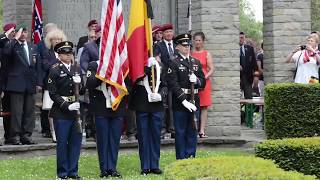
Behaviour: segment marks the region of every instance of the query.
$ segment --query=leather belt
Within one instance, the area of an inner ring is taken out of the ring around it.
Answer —
[[[181,88],[184,93],[187,94],[191,94],[191,89],[189,89]],[[198,89],[194,89],[194,94],[197,94],[198,93]]]
[[[61,96],[65,101],[70,102],[75,102],[75,96]]]

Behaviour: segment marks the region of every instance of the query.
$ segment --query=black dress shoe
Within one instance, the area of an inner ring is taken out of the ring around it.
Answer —
[[[122,178],[122,175],[118,172],[114,170],[110,170],[108,173],[111,177]]]
[[[63,177],[58,177],[58,180],[64,180],[69,178],[66,176],[61,176]]]
[[[26,140],[22,140],[21,143],[24,145],[29,145],[36,144],[36,142],[30,139]]]
[[[99,177],[101,178],[108,177],[109,173],[108,175],[108,172],[104,171],[106,172],[101,172]]]
[[[143,176],[145,176],[149,174],[149,170],[147,169],[143,169],[145,170],[142,170],[140,174]]]
[[[81,177],[77,175],[72,175],[74,176],[68,176],[68,178],[80,180],[83,179]]]
[[[19,140],[15,139],[9,139],[5,140],[4,144],[9,145],[20,145],[21,144]]]
[[[160,169],[152,169],[151,168],[150,173],[155,174],[162,174],[164,172]]]

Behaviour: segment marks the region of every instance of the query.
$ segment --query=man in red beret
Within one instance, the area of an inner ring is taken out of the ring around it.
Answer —
[[[161,29],[163,33],[163,40],[155,45],[154,48],[154,55],[159,62],[160,60],[163,64],[163,68],[167,69],[169,65],[169,63],[176,53],[175,46],[173,39],[174,33],[172,24],[166,24],[162,25]],[[172,111],[172,93],[168,91],[168,97],[165,101],[166,105],[165,108],[165,112],[163,121],[163,128],[161,133],[163,138],[168,136],[165,136],[166,132],[169,136],[171,133],[171,137],[173,138],[175,133],[174,132],[173,120]]]
[[[88,42],[89,40],[89,32],[91,31],[95,31],[97,28],[98,24],[97,20],[93,19],[95,20],[90,20],[88,23],[88,34],[85,36],[80,37],[77,44],[77,53],[79,49],[84,46],[84,44]]]
[[[8,38],[11,39],[13,39],[15,34],[16,24],[12,23],[7,23],[9,24],[5,24],[3,27],[3,31],[6,32],[10,30],[12,28],[14,29],[8,34]]]
[[[160,43],[158,42],[162,41],[163,35],[162,27],[157,25],[152,28],[153,42],[155,44]]]

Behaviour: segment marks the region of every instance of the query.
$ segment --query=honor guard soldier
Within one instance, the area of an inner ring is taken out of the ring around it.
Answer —
[[[99,61],[93,61],[88,64],[86,87],[89,91],[89,100],[90,98],[89,110],[95,115],[96,133],[97,146],[99,161],[100,170],[101,172],[100,177],[102,178],[110,176],[112,177],[121,178],[121,174],[116,170],[121,133],[126,107],[124,98],[120,103],[116,110],[112,110],[111,105],[110,98],[105,97],[111,97],[107,94],[112,91],[107,90],[110,86],[96,77],[96,73],[98,66]]]
[[[174,41],[177,45],[176,47],[179,53],[175,59],[171,61],[169,67],[167,71],[168,85],[173,93],[173,111],[175,134],[175,139],[176,159],[183,159],[193,157],[195,157],[196,152],[197,138],[197,130],[195,127],[198,125],[194,122],[193,115],[199,119],[199,101],[198,90],[205,87],[205,77],[201,67],[200,61],[190,56],[191,34],[182,34],[176,37]],[[194,85],[194,102],[191,102],[191,86],[192,82]]]
[[[59,179],[82,179],[78,174],[78,162],[80,154],[82,135],[77,129],[77,122],[76,120],[77,112],[80,108],[79,102],[75,102],[75,83],[80,84],[80,93],[84,93],[84,88],[81,83],[81,76],[77,73],[80,72],[79,68],[71,63],[74,61],[73,50],[73,44],[68,41],[64,41],[55,45],[54,50],[58,55],[60,62],[53,65],[49,72],[48,81],[48,88],[50,96],[54,103],[53,104],[49,116],[53,118],[56,133],[57,143],[57,175]]]
[[[141,175],[146,175],[150,173],[155,174],[162,174],[162,170],[159,168],[160,150],[161,133],[163,114],[164,109],[162,100],[166,98],[167,91],[167,87],[164,83],[166,81],[161,80],[166,73],[161,73],[161,68],[159,62],[154,58],[152,57],[148,59],[148,65],[145,69],[146,77],[138,79],[132,91],[132,97],[130,105],[130,108],[136,111],[137,129],[138,140],[139,146],[139,152],[141,167]],[[152,79],[151,66],[155,66],[156,72]],[[154,88],[152,88],[151,81],[154,81]]]

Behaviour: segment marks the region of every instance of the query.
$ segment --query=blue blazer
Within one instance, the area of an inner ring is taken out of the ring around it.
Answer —
[[[165,42],[163,41],[161,41],[154,45],[154,55],[156,56],[160,56],[161,60],[162,63],[167,67],[169,66],[170,56]],[[174,53],[174,55],[177,55],[178,54],[176,48],[175,50],[176,45],[173,44],[173,48],[172,46]]]
[[[89,42],[84,45],[82,53],[80,59],[80,65],[82,70],[86,72],[88,67],[89,62],[96,61],[99,59],[99,50],[98,46],[96,42]]]
[[[32,94],[36,93],[36,86],[42,86],[42,78],[40,57],[37,48],[34,44],[27,42],[29,55],[28,59],[24,54],[23,48],[17,40],[11,40],[4,49],[4,55],[8,58],[4,58],[8,61],[8,73],[6,89],[8,91],[22,93],[26,92]],[[30,62],[29,66],[28,60]]]

